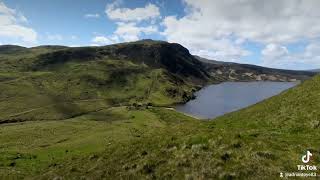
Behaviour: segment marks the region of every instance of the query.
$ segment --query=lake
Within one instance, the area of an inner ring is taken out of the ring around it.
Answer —
[[[297,85],[300,82],[272,82],[261,81],[257,82],[227,82],[219,84],[206,86],[199,91],[195,93],[196,99],[190,101],[185,104],[176,106],[177,111],[202,119],[214,118],[221,115],[247,107],[268,98],[278,94],[285,90],[286,90]]]

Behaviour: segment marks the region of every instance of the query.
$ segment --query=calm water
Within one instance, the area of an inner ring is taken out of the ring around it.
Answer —
[[[297,82],[227,82],[216,85],[211,85],[204,88],[197,92],[196,93],[196,99],[190,101],[183,105],[176,106],[176,109],[181,112],[197,117],[206,119],[209,118],[213,118],[224,114],[230,112],[238,110],[256,103],[270,97],[278,94],[287,89],[297,85]]]

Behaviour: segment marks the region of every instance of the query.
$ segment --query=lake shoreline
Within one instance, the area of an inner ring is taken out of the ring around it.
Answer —
[[[194,118],[202,120],[213,119],[219,116],[226,114],[230,112],[236,111],[254,104],[269,98],[278,94],[301,83],[301,81],[290,82],[274,81],[259,81],[237,82],[231,82],[224,82],[217,84],[208,85],[203,87],[198,91],[194,93],[195,99],[189,100],[188,102],[184,103],[175,104],[174,109],[179,112]]]

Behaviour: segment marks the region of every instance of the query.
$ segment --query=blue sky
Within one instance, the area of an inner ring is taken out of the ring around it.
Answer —
[[[290,69],[313,69],[320,68],[320,10],[320,1],[316,0],[298,1],[300,0],[280,1],[276,0],[262,1],[248,0],[244,1],[196,0],[81,0],[74,1],[67,0],[0,0],[0,44],[15,44],[29,47],[50,44],[73,46],[97,46],[149,38],[179,43],[188,48],[191,53],[211,59],[261,65],[270,67]]]
[[[7,7],[16,10],[24,15],[28,20],[25,26],[30,27],[37,32],[37,43],[34,45],[43,44],[57,44],[74,46],[84,46],[92,44],[91,40],[96,36],[107,36],[112,34],[116,30],[118,21],[110,20],[105,12],[107,5],[114,3],[116,1],[108,0],[79,0],[75,1],[67,0],[27,0],[2,0]],[[166,1],[164,2],[155,0],[153,1],[140,0],[138,1],[120,1],[121,7],[133,9],[146,6],[148,4],[153,4],[158,7],[161,15],[174,15],[181,16],[184,12],[182,1]],[[138,39],[148,38],[165,40],[165,37],[157,33],[151,34],[141,34]],[[29,44],[25,42],[20,42],[13,38],[1,43]],[[156,23],[161,23],[159,18]],[[159,26],[159,30],[163,30],[162,27]],[[98,15],[98,17],[92,16],[89,15]],[[141,22],[142,24],[147,22]]]

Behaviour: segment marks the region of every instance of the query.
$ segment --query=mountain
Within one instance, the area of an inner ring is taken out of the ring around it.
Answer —
[[[104,107],[137,104],[151,104],[155,106],[169,105],[188,101],[196,90],[209,83],[217,83],[223,81],[239,81],[262,80],[285,81],[303,80],[313,75],[314,73],[270,69],[256,66],[230,63],[209,63],[192,56],[187,49],[177,43],[168,43],[163,41],[143,40],[135,42],[118,44],[100,47],[83,47],[73,48],[62,46],[42,46],[31,48],[26,48],[18,46],[0,46],[0,89],[1,108],[0,123],[34,120],[49,120],[66,119],[92,112]]]
[[[314,69],[310,70],[307,70],[313,72],[318,72],[316,73],[320,72],[320,69]]]
[[[126,43],[100,47],[89,47],[73,48],[57,46],[44,46],[32,48],[10,47],[3,48],[5,52],[0,54],[0,179],[158,179],[257,179],[274,179],[279,177],[280,172],[297,172],[297,164],[302,164],[301,157],[308,150],[314,154],[309,164],[319,166],[320,148],[319,133],[320,75],[304,81],[296,87],[250,107],[223,116],[211,121],[200,121],[175,111],[169,106],[186,101],[192,97],[194,91],[209,83],[217,83],[237,77],[233,80],[257,80],[246,76],[242,78],[241,73],[278,73],[278,77],[289,79],[294,78],[303,80],[315,73],[276,70],[247,65],[213,66],[198,60],[179,44],[146,40],[130,43]]]
[[[262,81],[260,80],[269,81],[288,81],[305,80],[316,74],[315,72],[305,71],[299,71],[287,70],[268,68],[254,65],[246,64],[242,64],[230,62],[225,62],[207,59],[197,56],[194,57],[203,63],[210,75],[218,81]]]
[[[60,46],[43,46],[32,48],[24,48],[13,46],[0,47],[4,53],[0,53],[0,86],[1,112],[0,123],[34,120],[50,120],[65,119],[85,114],[104,107],[137,104],[151,104],[158,106],[184,102],[193,97],[193,92],[208,82],[210,78],[203,65],[189,53],[187,49],[178,44],[159,41],[146,40],[130,43],[125,43],[101,47],[88,47],[72,48]]]
[[[193,93],[204,85],[223,81],[278,80],[284,81],[303,80],[313,75],[315,73],[277,70],[249,65],[242,65],[230,63],[217,64],[200,61],[189,53],[187,49],[177,43],[168,43],[163,41],[143,40],[135,42],[118,44],[100,47],[81,47],[73,48],[62,46],[42,46],[31,48],[26,48],[18,46],[0,46],[0,91],[1,106],[0,123],[36,120],[61,120],[83,115],[105,107],[137,104],[158,106],[169,105],[188,101],[194,97]]]

